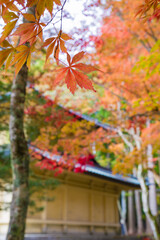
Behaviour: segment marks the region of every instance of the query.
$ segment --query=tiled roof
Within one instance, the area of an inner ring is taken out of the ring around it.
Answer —
[[[117,181],[123,183],[135,186],[139,186],[139,184],[138,180],[134,177],[133,176],[129,177],[123,177],[122,175],[118,174],[112,174],[112,171],[111,171],[100,166],[99,167],[97,166],[86,165],[85,168],[85,172],[91,174],[97,175],[99,177],[103,177],[109,179],[113,181]],[[58,104],[59,107],[79,118],[92,122],[98,127],[102,127],[103,129],[112,131],[117,132],[117,128],[106,123],[103,123],[94,118],[91,117],[84,114],[82,114],[71,109],[67,109],[67,108],[60,104]],[[62,156],[54,155],[46,151],[43,151],[37,148],[34,148],[35,150],[36,151],[37,151],[43,156],[55,161],[60,161],[58,160],[62,159]],[[30,145],[30,148],[32,148],[34,147],[33,146],[31,147]],[[48,99],[50,99],[49,96]],[[99,165],[98,162],[97,165]],[[36,88],[35,90],[37,91]]]
[[[135,187],[139,187],[139,183],[137,179],[133,177],[123,177],[122,175],[118,174],[112,174],[112,172],[111,171],[100,166],[96,166],[88,165],[88,164],[82,167],[83,169],[84,167],[84,172],[98,177],[102,177],[110,180],[134,186]],[[38,149],[40,148],[34,147],[36,146],[29,145],[29,148],[35,152],[41,155],[42,156],[54,161],[59,162],[60,160],[63,161],[63,158],[64,157],[53,154],[52,155],[49,151],[45,151]],[[75,166],[75,168],[78,167],[79,163]]]
[[[91,122],[93,122],[97,127],[101,127],[106,130],[111,130],[117,132],[117,128],[106,123],[103,123],[99,121],[96,119],[84,114],[82,114],[79,112],[75,111],[71,109],[69,109],[65,107],[61,104],[57,104],[57,106],[74,115],[75,116],[88,121]],[[35,91],[39,92],[39,91],[36,87],[32,87]],[[48,100],[52,100],[51,97],[47,96],[46,96]],[[39,94],[43,97],[45,97],[45,95],[43,94]]]
[[[106,130],[111,130],[116,132],[117,130],[118,129],[108,124],[104,123],[101,122],[96,119],[91,117],[84,114],[82,114],[78,112],[74,111],[70,109],[65,108],[63,105],[57,105],[59,106],[68,112],[78,117],[88,121],[91,122],[93,122],[97,127],[101,127]]]

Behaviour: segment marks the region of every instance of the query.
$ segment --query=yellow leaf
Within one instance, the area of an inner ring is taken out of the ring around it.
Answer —
[[[30,70],[31,60],[31,52],[30,52],[27,59],[27,66]]]
[[[22,52],[22,51],[26,51],[28,48],[28,47],[24,45],[19,45],[21,46],[16,47],[16,50]]]
[[[22,15],[24,16],[24,18],[29,21],[34,22],[36,22],[36,20],[34,16],[34,15],[26,13]]]
[[[66,49],[64,41],[60,39],[60,47],[62,52],[67,52],[67,49]]]
[[[45,1],[47,0],[39,0],[36,7],[36,10],[39,16],[40,16],[44,13],[45,9]]]
[[[1,67],[9,55],[13,50],[12,48],[8,49],[7,49],[0,51],[0,67]]]
[[[11,64],[12,65],[13,65],[19,61],[26,53],[27,52],[21,52],[16,54],[15,54],[14,58]]]
[[[53,0],[52,1],[48,0],[47,2],[46,0],[46,7],[49,12],[51,15],[52,17],[53,5]]]
[[[13,47],[12,46],[7,40],[4,40],[1,44],[0,42],[0,46],[5,48],[9,47]]]
[[[14,28],[16,24],[17,20],[10,22],[8,24],[7,23],[3,29],[5,30],[2,32],[2,35],[0,39],[0,42],[3,42],[4,41],[7,36],[8,38],[8,36],[12,31]]]
[[[68,40],[72,39],[68,34],[64,33],[63,34],[62,32],[61,37],[63,40]]]
[[[11,62],[11,61],[13,57],[13,52],[10,52],[12,53],[8,56],[5,66],[6,71],[9,67]]]
[[[15,67],[17,68],[15,70],[16,76],[26,61],[27,59],[27,53],[26,55],[22,55],[24,56],[16,63]]]
[[[16,68],[15,71],[16,75],[20,70],[24,63],[26,62],[28,67],[30,67],[31,55],[32,50],[33,52],[34,46],[30,47],[24,46],[25,45],[21,46],[18,46],[17,48],[19,52],[15,54],[14,59],[11,64],[13,65],[14,63]]]
[[[18,19],[18,16],[13,12],[8,12],[10,11],[6,12],[7,13],[3,15],[3,19],[5,22],[6,23],[14,19]]]

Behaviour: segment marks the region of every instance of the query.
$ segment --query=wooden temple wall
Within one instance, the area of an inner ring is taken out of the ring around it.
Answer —
[[[72,232],[89,233],[116,233],[120,226],[119,223],[119,217],[118,213],[117,204],[118,195],[115,193],[108,193],[104,191],[97,190],[84,188],[79,186],[71,186],[67,184],[61,184],[58,188],[54,190],[55,200],[50,202],[45,202],[44,207],[44,211],[40,213],[33,215],[28,214],[27,225],[27,233],[48,233],[59,232],[68,233]],[[51,192],[48,192],[48,196],[51,196]]]
[[[113,181],[83,174],[79,174],[71,172],[65,172],[59,176],[60,185],[56,189],[51,192],[46,189],[46,197],[54,196],[54,201],[39,202],[36,197],[32,198],[35,200],[37,206],[43,206],[44,210],[33,215],[29,209],[28,213],[26,233],[44,234],[61,233],[65,234],[66,233],[103,234],[116,235],[120,233],[120,228],[118,206],[117,202],[122,189],[128,191],[131,187],[124,184],[123,185],[118,182]],[[8,212],[0,211],[0,234],[6,233],[9,217]],[[2,204],[6,201],[6,194],[3,195],[0,200]],[[48,176],[42,175],[46,178]]]

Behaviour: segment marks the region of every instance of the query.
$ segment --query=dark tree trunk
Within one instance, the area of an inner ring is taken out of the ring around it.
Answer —
[[[30,158],[29,156],[28,147],[24,132],[24,108],[26,93],[26,88],[28,77],[28,69],[25,63],[13,81],[12,87],[11,100],[10,126],[10,130],[11,156],[12,171],[13,183],[13,190],[11,206],[10,211],[10,219],[8,231],[6,240],[23,240],[24,238],[26,222],[27,212],[29,201],[29,162]],[[35,6],[31,6],[33,7],[28,8],[27,13],[35,15]],[[22,22],[28,22],[24,18]]]
[[[7,240],[23,240],[24,238],[26,217],[27,213],[27,209],[29,200],[29,188],[28,184],[29,168],[29,159],[28,148],[27,143],[25,137],[23,124],[24,112],[24,107],[26,91],[26,87],[28,75],[28,69],[25,63],[16,77],[13,82],[12,88],[11,99],[11,105],[10,128],[11,154],[12,173],[13,179],[13,193],[11,206],[10,213],[10,220],[8,232],[7,236]]]

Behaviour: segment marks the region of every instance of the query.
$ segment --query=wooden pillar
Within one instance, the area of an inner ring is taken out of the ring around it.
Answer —
[[[137,234],[141,234],[143,233],[143,229],[142,214],[142,210],[141,210],[142,208],[140,198],[140,191],[138,190],[136,190],[134,191],[135,195],[135,203],[136,211],[137,227]]]
[[[106,196],[104,193],[104,223],[107,223],[107,207],[106,200]],[[106,226],[105,227],[104,231],[106,235],[107,233],[108,235],[108,230]]]
[[[3,197],[3,192],[0,192],[0,209],[1,207],[0,212],[0,219],[3,223],[4,220],[3,219],[3,209],[2,211],[3,207],[4,200]],[[3,225],[0,225],[0,233],[1,235],[2,227]]]
[[[134,228],[134,210],[133,205],[134,207],[133,198],[133,192],[131,191],[127,192],[129,193],[128,200],[128,234],[132,235],[133,234],[135,229]]]
[[[45,199],[43,206],[44,210],[43,208],[42,215],[41,216],[44,223],[43,222],[42,229],[42,233],[47,233],[47,226],[46,222],[47,218],[47,202]]]
[[[90,196],[89,201],[89,220],[91,224],[90,227],[90,233],[93,234],[94,232],[94,226],[92,225],[93,219],[93,210],[94,212],[93,207],[93,182],[91,179],[90,188],[90,194],[89,198]]]
[[[67,184],[65,184],[64,187],[64,192],[63,207],[63,221],[66,222],[67,222],[67,218],[68,206],[68,191]],[[68,227],[64,222],[63,229],[63,233],[67,233],[68,229]]]
[[[107,203],[106,198],[107,198],[106,194],[104,194],[104,221],[107,225]],[[105,232],[105,234],[108,234],[108,228],[106,225],[104,230]],[[104,188],[104,192],[106,193],[107,189],[107,184],[105,184]]]
[[[89,211],[90,215],[89,213],[90,219],[90,223],[94,222],[93,221],[93,193],[91,189],[90,195],[90,199],[88,200],[90,200],[89,205]],[[90,228],[90,233],[93,234],[94,232],[94,227],[91,223]]]

